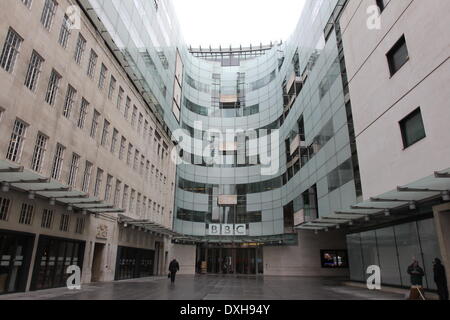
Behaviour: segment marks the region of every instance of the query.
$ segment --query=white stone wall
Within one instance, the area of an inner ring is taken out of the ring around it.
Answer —
[[[168,258],[167,270],[168,269],[168,265],[173,258],[176,258],[179,263],[180,267],[179,274],[186,275],[195,275],[196,257],[196,245],[178,245],[172,244],[168,247],[171,248]]]
[[[448,16],[450,9],[450,2],[446,0],[400,0],[390,1],[382,13],[380,30],[370,30],[365,26],[369,16],[365,10],[376,2],[372,0],[350,0],[341,20],[341,24],[357,143],[364,198],[377,196],[400,186],[433,174],[433,172],[450,168],[450,131],[448,127],[450,120],[450,109],[448,105],[450,94],[448,87],[450,80],[450,38],[448,34],[450,23]],[[403,145],[399,122],[420,106],[425,128],[426,138],[406,149]],[[386,54],[404,33],[410,60],[391,78]]]

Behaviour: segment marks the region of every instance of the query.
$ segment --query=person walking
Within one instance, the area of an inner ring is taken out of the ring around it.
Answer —
[[[418,300],[420,299],[425,300],[425,297],[423,291],[423,278],[425,274],[423,270],[419,265],[418,261],[414,260],[412,264],[408,267],[407,272],[410,275],[411,279],[411,288],[409,300]]]
[[[174,257],[169,266],[169,270],[170,274],[171,283],[173,283],[175,282],[175,278],[176,274],[180,269],[178,261],[177,261]]]
[[[439,258],[435,258],[433,262],[434,280],[437,286],[438,290],[439,299],[447,301],[449,299],[449,295],[446,276],[446,272],[445,268],[442,264],[441,260]]]

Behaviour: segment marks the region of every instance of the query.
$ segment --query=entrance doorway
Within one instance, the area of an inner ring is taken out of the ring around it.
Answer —
[[[0,294],[11,293],[21,291],[25,291],[30,261],[34,240],[34,236],[4,232],[0,232]]]
[[[211,274],[245,274],[252,275],[263,274],[263,256],[261,247],[253,248],[234,248],[200,247],[197,251],[197,272],[200,273],[205,272]],[[204,266],[206,262],[206,269],[202,270],[202,265]]]
[[[91,282],[98,282],[101,280],[102,266],[105,248],[105,244],[99,243],[95,243],[93,259],[92,265]]]

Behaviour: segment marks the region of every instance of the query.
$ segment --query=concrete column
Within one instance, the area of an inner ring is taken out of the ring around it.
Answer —
[[[434,214],[436,227],[436,232],[439,243],[442,258],[442,262],[445,266],[447,275],[447,279],[450,279],[450,203],[445,204],[433,207]]]
[[[33,275],[35,266],[35,263],[40,263],[40,261],[36,261],[37,250],[40,236],[40,234],[35,234],[34,244],[33,247],[32,254],[30,262],[30,267],[28,271],[28,273],[26,287],[25,291],[27,292],[30,291],[30,288]]]

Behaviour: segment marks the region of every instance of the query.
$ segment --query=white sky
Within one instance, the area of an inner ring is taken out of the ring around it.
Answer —
[[[231,45],[235,47],[241,45],[246,46],[250,44],[255,45],[260,43],[267,44],[271,41],[287,40],[294,31],[301,14],[305,0],[172,0],[182,29],[182,33],[187,44],[193,47],[203,46],[224,47]]]

